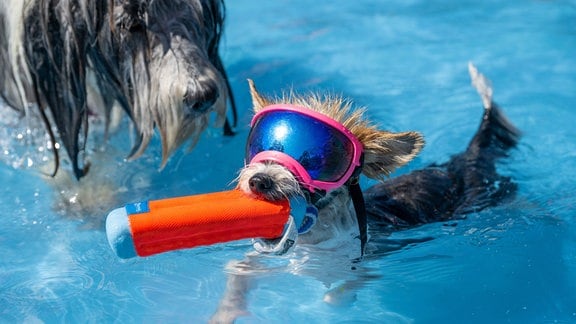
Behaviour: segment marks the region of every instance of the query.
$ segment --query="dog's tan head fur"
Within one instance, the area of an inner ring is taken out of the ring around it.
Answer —
[[[364,152],[364,164],[362,173],[370,178],[382,180],[394,170],[412,160],[423,148],[424,142],[422,135],[416,132],[406,132],[396,133],[380,130],[363,116],[366,109],[353,109],[351,102],[338,96],[311,94],[303,97],[290,92],[280,97],[268,98],[259,94],[252,80],[248,80],[255,113],[270,105],[279,103],[296,105],[319,112],[339,122],[352,132],[357,139],[363,144]]]

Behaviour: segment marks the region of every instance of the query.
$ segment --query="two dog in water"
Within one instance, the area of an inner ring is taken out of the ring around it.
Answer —
[[[208,124],[208,114],[215,111],[217,123],[231,133],[230,125],[226,120],[226,104],[230,91],[218,50],[224,15],[223,1],[196,0],[164,1],[8,0],[0,4],[0,94],[8,107],[22,114],[22,120],[38,118],[43,124],[56,160],[54,174],[59,169],[59,141],[66,151],[72,172],[78,178],[85,176],[90,166],[85,150],[92,118],[104,118],[107,130],[117,109],[123,110],[131,119],[137,136],[130,157],[138,157],[145,149],[157,127],[162,139],[162,163],[185,141],[195,142]],[[379,181],[415,157],[424,145],[423,137],[415,132],[393,133],[379,130],[346,100],[336,97],[290,95],[280,98],[266,98],[258,93],[252,82],[250,86],[255,114],[246,150],[246,167],[239,172],[238,187],[248,194],[271,200],[302,196],[317,216],[316,224],[297,237],[295,257],[309,246],[330,246],[330,241],[359,242],[353,260],[365,253],[369,230],[372,236],[385,235],[389,232],[431,222],[453,219],[498,203],[514,195],[516,186],[510,179],[497,174],[495,163],[517,144],[519,133],[492,100],[492,91],[486,79],[471,66],[470,71],[474,85],[482,97],[484,112],[480,126],[465,151],[452,157],[449,161],[384,181],[361,193],[358,183],[360,173]],[[258,267],[258,258],[250,253],[245,260],[231,263],[232,272],[222,301],[212,321],[229,322],[245,312],[250,276],[244,275]],[[260,246],[265,249],[279,243],[275,241],[262,241]],[[326,301],[333,301],[333,296],[327,292]]]

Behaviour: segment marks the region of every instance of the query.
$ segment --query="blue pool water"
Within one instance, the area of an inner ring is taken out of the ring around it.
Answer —
[[[466,64],[471,61],[493,81],[495,99],[524,134],[520,146],[498,167],[501,173],[512,176],[519,185],[518,197],[509,204],[470,215],[466,220],[445,224],[434,224],[391,235],[390,241],[433,237],[428,241],[363,262],[362,267],[373,278],[339,306],[330,306],[321,301],[329,281],[338,286],[339,270],[329,264],[315,276],[297,276],[281,271],[263,274],[249,296],[249,315],[238,320],[243,323],[475,323],[500,322],[523,323],[576,323],[576,88],[576,2],[572,0],[446,1],[442,0],[348,1],[313,2],[301,0],[251,1],[227,1],[227,23],[222,52],[239,105],[240,127],[235,138],[222,138],[219,128],[210,130],[191,154],[177,154],[163,171],[158,171],[157,142],[142,159],[129,163],[111,159],[124,189],[111,197],[110,209],[131,201],[230,189],[242,163],[242,150],[251,114],[246,78],[254,79],[261,92],[280,95],[282,89],[331,91],[351,98],[359,105],[369,107],[369,115],[381,126],[394,131],[419,130],[428,142],[420,157],[396,173],[403,173],[442,160],[464,148],[479,123],[482,105],[469,80]],[[86,216],[57,204],[59,191],[33,172],[14,168],[8,164],[0,165],[0,322],[35,323],[205,323],[216,308],[225,287],[225,264],[251,250],[250,242],[244,241],[170,253],[142,259],[120,260],[111,252],[99,222],[106,210],[97,210]],[[111,143],[119,148],[128,145],[117,137]]]

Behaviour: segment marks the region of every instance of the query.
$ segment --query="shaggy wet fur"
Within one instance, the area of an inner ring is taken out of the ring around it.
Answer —
[[[11,108],[21,111],[23,118],[41,118],[51,139],[50,149],[54,151],[56,172],[59,166],[59,145],[66,150],[74,175],[79,178],[85,175],[90,164],[84,151],[88,140],[90,119],[95,116],[105,119],[108,126],[111,122],[115,107],[120,107],[132,120],[136,136],[130,157],[135,158],[143,153],[157,128],[162,138],[162,166],[172,152],[187,140],[194,144],[208,124],[209,112],[216,112],[218,125],[224,125],[228,89],[225,72],[218,51],[224,16],[223,0],[5,0],[0,5],[0,95]]]
[[[383,181],[363,192],[372,239],[377,239],[393,231],[428,223],[460,218],[467,214],[499,203],[513,196],[517,187],[510,178],[498,175],[495,165],[496,161],[507,156],[507,152],[517,144],[520,133],[506,118],[500,109],[492,100],[492,90],[487,79],[470,64],[469,69],[474,87],[480,92],[484,105],[484,112],[479,128],[465,151],[452,157],[447,163],[431,165],[421,170]],[[266,99],[259,94],[251,81],[251,91],[256,112],[273,103],[288,103],[319,111],[343,123],[362,143],[366,151],[366,158],[362,173],[372,178],[382,179],[396,168],[411,160],[420,150],[423,144],[421,135],[412,131],[396,134],[379,130],[364,119],[362,111],[351,111],[350,103],[339,98],[311,96],[305,97],[290,95],[275,99]],[[329,192],[315,203],[319,212],[317,224],[307,233],[299,236],[290,262],[296,264],[315,260],[308,253],[322,254],[324,250],[333,254],[358,241],[358,232],[356,217],[347,185]],[[302,190],[293,175],[283,167],[265,162],[246,166],[240,173],[238,187],[248,193],[271,200],[299,195]],[[213,323],[227,323],[246,313],[246,299],[251,283],[250,273],[261,273],[263,267],[257,255],[249,254],[245,260],[233,262],[229,265],[229,279],[223,299],[212,319]],[[324,301],[335,304],[340,298],[337,292],[354,290],[371,278],[356,270],[355,277],[347,279],[343,285],[327,292]],[[305,273],[320,278],[326,277],[331,270],[329,264],[314,273]],[[359,264],[354,264],[352,255],[349,269],[358,269]],[[298,266],[294,272],[300,274],[303,267]],[[328,243],[338,239],[340,243]],[[257,184],[264,181],[265,185]]]

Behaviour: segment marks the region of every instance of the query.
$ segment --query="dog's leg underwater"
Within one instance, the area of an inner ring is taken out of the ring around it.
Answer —
[[[233,323],[239,317],[249,315],[247,308],[247,295],[253,285],[253,273],[257,271],[261,267],[256,260],[258,256],[248,252],[245,259],[241,261],[235,260],[228,263],[226,267],[228,274],[225,291],[216,311],[209,320],[209,324],[218,324]]]

